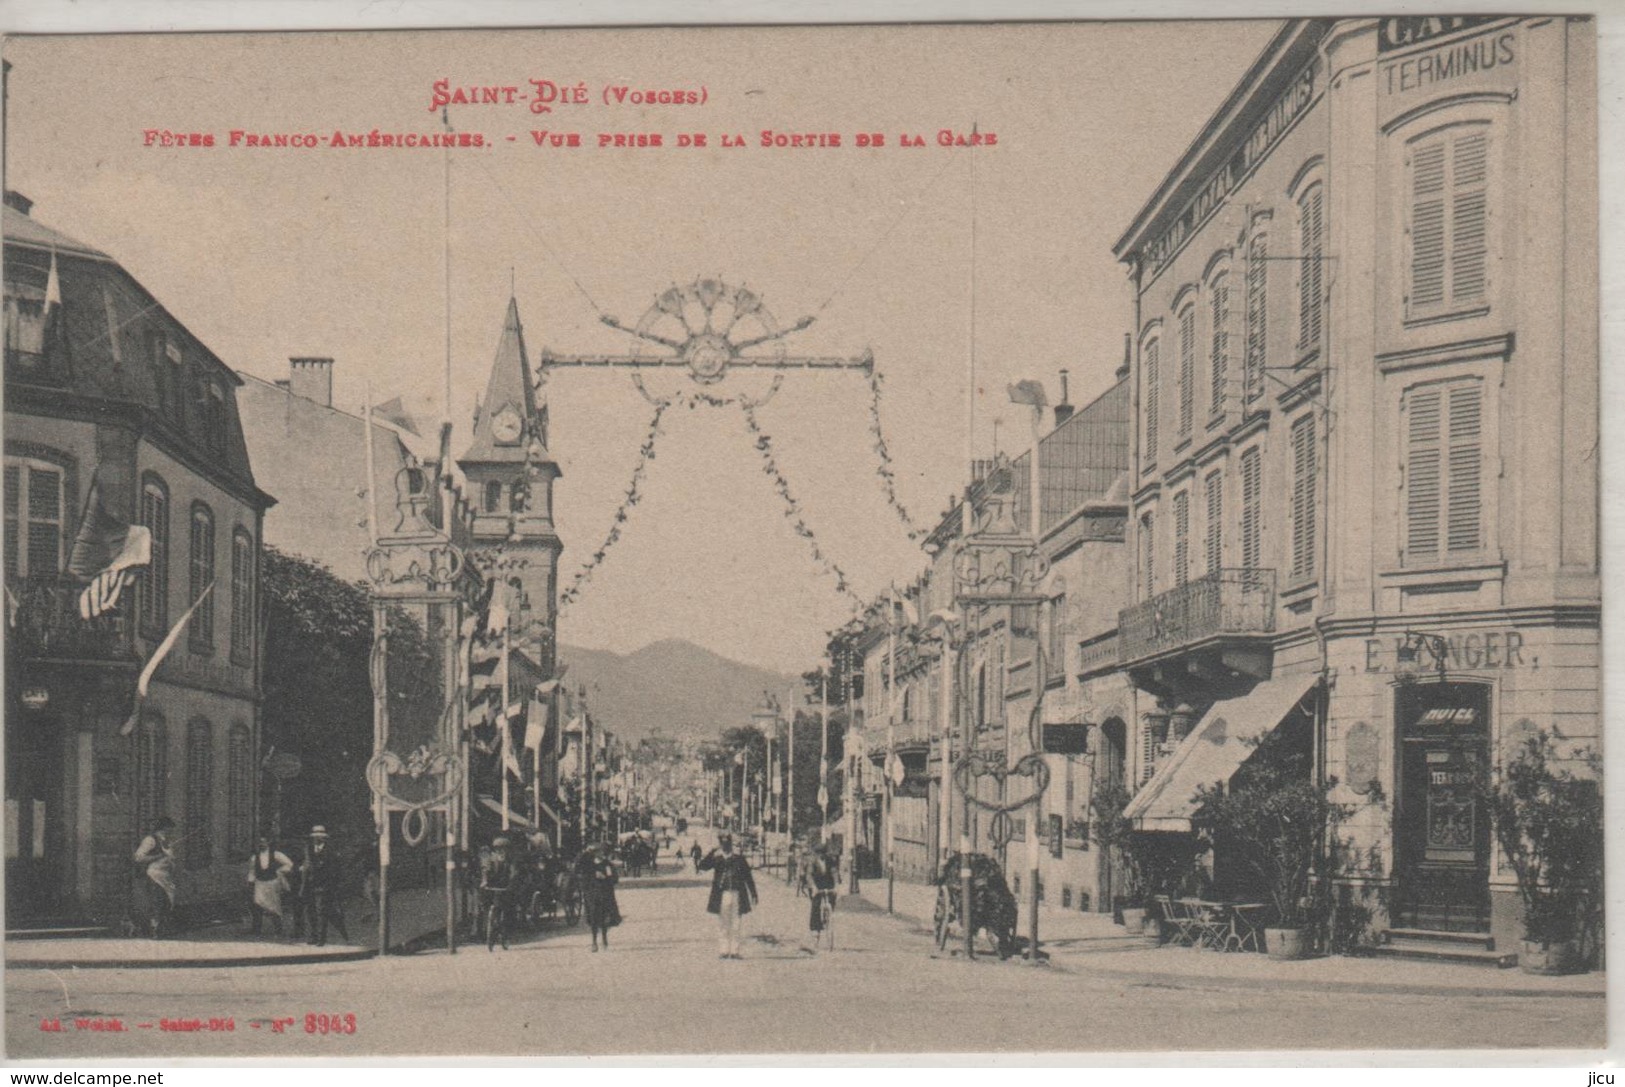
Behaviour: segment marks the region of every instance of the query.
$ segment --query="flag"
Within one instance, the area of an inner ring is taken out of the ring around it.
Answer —
[[[142,705],[148,694],[151,680],[158,667],[173,648],[191,617],[211,593],[215,584],[211,581],[193,603],[179,619],[154,651],[138,677],[134,711],[119,731],[122,736],[128,736],[133,733],[138,723]]]
[[[482,694],[469,708],[465,716],[465,728],[471,729],[491,723],[496,716],[495,699]]]
[[[1028,405],[1036,409],[1041,410],[1047,406],[1047,397],[1042,383],[1034,380],[1023,380],[1007,386],[1009,398],[1014,403]]]
[[[499,725],[502,763],[505,771],[512,774],[516,779],[523,780],[523,772],[514,753],[512,741],[511,714],[510,718],[502,720]]]
[[[371,413],[377,418],[412,434],[421,437],[414,418],[405,408],[401,397],[397,396],[388,401],[373,408]]]
[[[537,685],[535,693],[538,698],[545,698],[551,695],[559,687],[560,681],[556,678]]]
[[[735,754],[734,763],[737,765],[743,765],[745,761],[745,751],[742,750]]]
[[[10,586],[4,586],[7,623],[8,628],[15,628],[17,624],[17,619],[20,608],[20,603]]]
[[[508,632],[509,616],[505,605],[499,602],[494,602],[489,606],[486,616],[486,626],[485,633],[487,637],[498,637]]]
[[[56,252],[53,248],[46,289],[43,332],[45,352],[50,355],[63,340],[64,328],[62,318],[63,308]]]
[[[894,597],[897,607],[901,612],[904,623],[916,627],[919,623],[919,617],[918,610],[913,603],[906,597],[894,591]]]
[[[536,702],[531,705],[531,711],[527,719],[523,742],[523,746],[535,752],[539,752],[543,743],[548,717],[548,708],[544,703]]]
[[[116,607],[121,593],[134,577],[131,568],[149,564],[151,554],[151,533],[145,526],[129,525],[108,512],[102,499],[98,467],[92,477],[84,514],[70,552],[67,569],[74,577],[91,582],[78,599],[81,618],[88,620]]]

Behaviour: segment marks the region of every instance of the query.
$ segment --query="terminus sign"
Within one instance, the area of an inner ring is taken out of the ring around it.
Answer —
[[[1515,630],[1440,635],[1437,642],[1430,638],[1413,655],[1400,653],[1409,642],[1414,647],[1416,642],[1402,635],[1365,639],[1365,671],[1369,673],[1394,672],[1427,672],[1439,670],[1441,663],[1435,655],[1436,647],[1442,646],[1444,650],[1443,668],[1478,670],[1535,667],[1539,661],[1524,654],[1524,634]]]

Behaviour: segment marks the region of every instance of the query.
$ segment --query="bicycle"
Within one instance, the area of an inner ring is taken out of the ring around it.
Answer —
[[[509,940],[508,927],[511,911],[508,901],[509,891],[485,889],[487,901],[483,914],[483,933],[488,950],[494,950],[495,945],[499,940],[505,950],[509,950]]]

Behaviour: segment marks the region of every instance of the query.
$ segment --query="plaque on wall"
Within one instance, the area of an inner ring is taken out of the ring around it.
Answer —
[[[1379,739],[1376,729],[1363,720],[1350,728],[1345,740],[1345,762],[1348,784],[1358,795],[1369,795],[1379,784]]]

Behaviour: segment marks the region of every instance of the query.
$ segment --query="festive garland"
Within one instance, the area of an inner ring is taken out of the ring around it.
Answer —
[[[896,481],[891,454],[882,429],[880,406],[882,377],[878,369],[871,366],[868,377],[871,393],[869,408],[870,430],[873,441],[873,448],[880,462],[878,471],[887,500],[902,523],[911,542],[917,542],[929,535],[928,530],[919,527],[899,499],[896,490]]]
[[[655,401],[656,406],[645,439],[640,448],[640,455],[619,508],[615,514],[612,525],[604,541],[575,575],[571,585],[560,596],[558,606],[562,609],[573,603],[598,566],[602,563],[607,552],[619,539],[623,525],[627,522],[631,508],[637,505],[641,497],[641,487],[650,463],[655,458],[655,444],[662,430],[665,413],[672,406],[673,400]]]
[[[741,401],[740,406],[763,461],[763,472],[770,478],[784,503],[786,516],[795,532],[808,542],[814,560],[824,571],[835,578],[837,591],[850,598],[855,609],[861,609],[865,602],[851,589],[844,571],[824,553],[820,544],[802,516],[799,504],[790,492],[789,485],[778,465],[773,450],[771,439],[756,417],[754,404],[748,401]]]
[[[747,403],[754,408],[763,406],[772,400],[783,385],[784,377],[782,373],[776,374],[767,392],[761,398],[735,397],[720,397],[709,393],[693,392],[686,395],[680,394],[665,398],[658,398],[649,392],[640,374],[633,370],[631,377],[635,388],[648,403],[655,405],[683,402],[691,409],[701,404],[713,407],[724,407]]]

